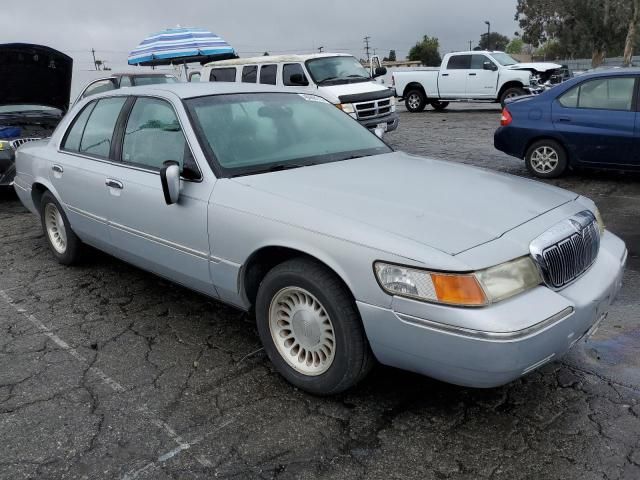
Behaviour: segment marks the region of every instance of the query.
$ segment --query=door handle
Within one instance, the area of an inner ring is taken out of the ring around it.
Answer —
[[[474,73],[469,73],[469,76],[475,76],[478,74]]]
[[[122,189],[123,189],[123,185],[122,182],[116,180],[110,179],[106,179],[105,184],[107,186],[111,188]]]
[[[64,171],[63,167],[59,165],[55,164],[51,167],[51,168],[53,172],[54,172],[62,174]]]
[[[564,123],[569,123],[571,122],[571,118],[566,116],[560,116],[562,117],[558,117],[558,121]]]
[[[442,74],[443,77],[449,76],[448,72],[447,74]]]

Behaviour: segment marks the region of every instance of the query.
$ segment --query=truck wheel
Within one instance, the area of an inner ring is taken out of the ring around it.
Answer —
[[[443,111],[449,106],[449,102],[439,101],[433,101],[432,100],[431,105],[436,111]]]
[[[566,170],[568,165],[566,152],[562,146],[556,141],[549,139],[545,139],[536,142],[531,145],[527,151],[525,158],[526,167],[533,175],[539,178],[556,178],[563,174]]]
[[[265,350],[274,366],[283,377],[298,388],[317,395],[331,395],[347,390],[366,376],[373,363],[373,358],[356,305],[352,297],[335,274],[317,262],[302,258],[293,258],[273,268],[260,284],[256,302],[256,316],[258,331]]]
[[[65,265],[71,265],[78,262],[81,256],[82,242],[71,229],[67,216],[56,199],[51,193],[47,191],[42,196],[40,208],[42,228],[49,247],[51,251],[59,263]]]
[[[505,108],[506,100],[526,95],[527,93],[523,88],[517,87],[512,87],[505,90],[500,98],[501,107]]]
[[[426,107],[427,101],[425,94],[420,90],[415,89],[408,92],[405,96],[405,105],[408,111],[414,113],[418,112],[422,112]]]

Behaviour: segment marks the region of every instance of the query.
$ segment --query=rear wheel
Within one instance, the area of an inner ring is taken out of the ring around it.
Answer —
[[[427,104],[427,99],[425,94],[421,90],[415,89],[408,92],[405,96],[405,105],[408,111],[413,113],[420,112],[424,110]]]
[[[66,215],[59,203],[51,193],[47,191],[42,196],[40,207],[42,228],[49,247],[59,263],[66,265],[70,265],[77,262],[80,257],[82,244],[80,240],[71,229]]]
[[[523,88],[517,87],[513,87],[506,89],[503,93],[500,98],[500,102],[503,108],[506,104],[506,101],[510,99],[519,97],[528,94]]]
[[[562,146],[556,141],[549,139],[545,139],[536,142],[531,145],[527,151],[525,158],[526,167],[533,175],[539,178],[556,178],[563,174],[566,170],[568,165],[566,152]]]
[[[431,105],[436,111],[443,111],[449,106],[449,102],[439,101],[433,101],[432,100]]]
[[[273,268],[266,276],[260,285],[256,302],[256,315],[258,331],[266,352],[279,373],[292,384],[313,394],[328,395],[339,393],[353,386],[367,374],[374,362],[354,300],[335,274],[322,265],[312,260],[297,258],[285,262]]]

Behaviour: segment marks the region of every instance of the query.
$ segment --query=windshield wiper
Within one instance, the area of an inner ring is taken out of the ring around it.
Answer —
[[[297,164],[287,163],[283,163],[281,164],[277,164],[272,166],[265,170],[263,171],[266,172],[273,172],[286,170],[300,168],[307,166],[314,165],[312,164]]]
[[[336,76],[332,77],[328,77],[322,80],[317,82],[318,84],[322,84],[327,82],[329,81],[342,80],[338,77],[334,77]]]

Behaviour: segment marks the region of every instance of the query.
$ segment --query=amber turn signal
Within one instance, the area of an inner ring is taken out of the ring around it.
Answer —
[[[454,275],[431,273],[431,277],[437,297],[439,302],[453,305],[472,306],[480,306],[488,304],[487,299],[479,283],[474,275]]]

